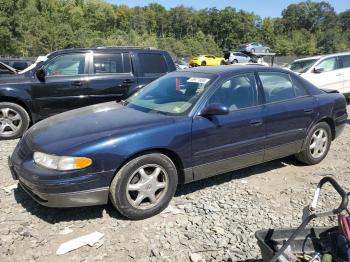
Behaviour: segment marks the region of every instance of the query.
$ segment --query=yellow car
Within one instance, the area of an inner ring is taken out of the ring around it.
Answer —
[[[189,61],[190,66],[194,67],[199,66],[213,66],[222,65],[226,62],[225,61],[223,57],[218,57],[211,55],[199,55],[199,56],[191,58],[190,63]]]

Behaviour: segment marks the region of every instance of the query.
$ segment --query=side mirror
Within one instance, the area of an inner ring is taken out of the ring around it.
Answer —
[[[324,68],[314,68],[314,73],[318,74],[324,72]]]
[[[41,81],[45,81],[46,73],[44,69],[38,69],[40,70],[36,71],[36,75],[39,80]]]
[[[207,105],[202,111],[200,114],[202,116],[210,116],[221,115],[225,115],[229,113],[229,109],[224,105],[220,103],[214,103]]]

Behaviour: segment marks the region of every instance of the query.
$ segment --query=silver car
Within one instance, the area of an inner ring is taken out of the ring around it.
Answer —
[[[228,52],[224,54],[224,57],[227,63],[227,64],[244,63],[249,63],[251,60],[251,58],[247,55],[243,53],[239,52]]]
[[[253,43],[248,43],[240,45],[239,51],[244,52],[253,53],[251,54],[260,53],[268,53],[270,52],[270,48],[261,44],[262,43],[255,42],[251,42]]]

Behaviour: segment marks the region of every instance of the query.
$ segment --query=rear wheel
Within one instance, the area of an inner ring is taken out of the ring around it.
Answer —
[[[166,208],[175,193],[177,185],[178,179],[176,167],[170,159],[164,154],[153,153],[138,157],[130,161],[121,168],[112,181],[110,188],[110,197],[113,204],[120,213],[131,219],[142,219],[150,217],[159,213]]]
[[[235,64],[239,62],[237,61],[239,60],[235,59],[233,60],[233,64]]]
[[[253,54],[255,54],[255,49],[253,47],[251,50],[252,55]]]
[[[14,103],[6,102],[0,102],[0,139],[14,139],[22,136],[24,132],[28,129],[30,121],[29,115],[25,109],[19,105]]]
[[[206,66],[207,65],[206,61],[202,61],[201,66]]]
[[[326,156],[329,150],[331,144],[332,136],[331,130],[328,124],[324,122],[320,122],[313,127],[310,131],[307,137],[304,151],[301,152],[296,155],[297,159],[305,164],[312,165],[320,163]]]

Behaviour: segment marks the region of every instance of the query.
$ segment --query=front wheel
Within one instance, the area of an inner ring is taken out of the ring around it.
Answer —
[[[0,139],[14,139],[22,136],[24,132],[28,129],[30,122],[30,118],[28,112],[24,108],[17,104],[8,102],[0,102]]]
[[[135,158],[124,165],[118,172],[111,183],[110,190],[110,197],[111,201],[118,211],[125,216],[133,220],[144,219],[156,215],[166,208],[175,193],[178,181],[177,169],[169,157],[163,154],[156,153],[152,153]]]
[[[305,149],[301,152],[296,155],[297,159],[302,162],[308,165],[312,165],[320,163],[326,156],[329,150],[331,143],[332,139],[332,135],[330,127],[326,122],[320,122],[313,127],[310,131],[306,139]]]

